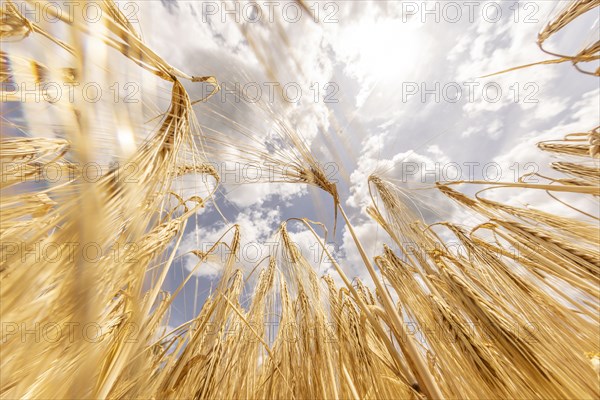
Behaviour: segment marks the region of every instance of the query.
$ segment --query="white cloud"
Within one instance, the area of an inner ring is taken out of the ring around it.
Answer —
[[[271,237],[280,222],[281,215],[279,209],[267,209],[259,210],[255,209],[239,213],[235,221],[230,224],[217,223],[208,228],[198,226],[185,236],[178,250],[178,254],[182,255],[188,253],[184,258],[185,268],[190,271],[197,267],[199,258],[193,254],[188,254],[193,250],[208,251],[230,227],[236,224],[240,226],[240,249],[239,256],[236,260],[236,268],[241,268],[246,274],[266,257],[270,254],[274,241]],[[221,273],[230,251],[222,246],[195,270],[195,276],[214,277]],[[230,244],[233,237],[232,230],[222,239],[225,243]]]

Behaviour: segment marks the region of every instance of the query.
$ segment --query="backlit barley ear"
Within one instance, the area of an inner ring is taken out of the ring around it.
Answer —
[[[600,126],[589,132],[589,142],[590,146],[589,153],[590,157],[599,158],[600,158]]]
[[[20,40],[29,35],[33,28],[28,19],[23,16],[19,12],[17,7],[11,0],[7,0],[7,2],[2,4],[0,8],[0,41]]]
[[[593,0],[571,0],[566,3],[553,20],[548,23],[538,34],[537,42],[540,48],[549,54],[556,55],[544,49],[543,45],[546,40],[556,33],[560,31],[579,16],[598,7],[597,1]]]
[[[540,49],[547,54],[557,57],[558,58],[518,66],[482,76],[483,77],[489,77],[514,71],[525,68],[544,65],[558,64],[566,62],[571,62],[578,71],[593,76],[600,76],[600,68],[590,71],[581,65],[587,63],[594,63],[600,56],[600,40],[596,40],[589,44],[580,44],[576,53],[567,55],[557,54],[558,50],[548,50],[553,47],[546,42],[551,42],[554,35],[559,36],[563,29],[579,17],[599,7],[598,1],[592,0],[566,0],[564,5],[556,14],[549,23],[548,22],[538,34],[537,43]],[[592,34],[592,41],[596,36]]]

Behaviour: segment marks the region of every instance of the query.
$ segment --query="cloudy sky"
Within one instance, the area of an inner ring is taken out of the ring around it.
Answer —
[[[534,67],[487,78],[481,76],[550,58],[536,46],[537,33],[563,3],[554,1],[522,2],[424,2],[376,1],[306,2],[306,9],[282,2],[277,5],[241,5],[238,10],[230,3],[214,2],[153,1],[140,4],[140,26],[146,40],[170,63],[194,75],[214,75],[226,90],[196,108],[200,124],[225,135],[237,135],[231,124],[214,117],[214,111],[250,128],[254,134],[268,138],[269,129],[257,104],[237,103],[235,92],[260,99],[272,107],[301,134],[320,161],[330,162],[345,206],[370,256],[379,253],[387,237],[366,215],[364,207],[370,203],[366,179],[374,170],[412,189],[423,214],[429,221],[449,219],[469,225],[477,220],[454,206],[432,190],[426,190],[435,179],[464,179],[515,180],[517,175],[535,171],[544,172],[554,157],[537,151],[536,142],[599,125],[598,79],[581,74],[568,64]],[[327,223],[331,245],[349,276],[367,278],[345,226],[340,221],[333,237],[333,207],[328,195],[293,184],[236,184],[227,178],[218,202],[227,222],[211,207],[199,215],[199,222],[184,239],[182,251],[215,241],[233,222],[242,225],[242,241],[246,248],[241,263],[250,269],[268,253],[275,229],[287,218],[306,217]],[[587,15],[552,42],[550,47],[569,54],[594,40],[589,28],[597,22],[597,15]],[[544,195],[506,191],[499,193],[489,193],[518,205],[531,204],[567,215]],[[327,272],[329,265],[316,263],[315,241],[299,226],[290,226],[295,241],[320,272]],[[218,264],[209,262],[199,268],[200,287],[206,289],[218,274]],[[289,102],[269,98],[269,82],[288,88]],[[191,255],[180,260],[182,272],[197,264]],[[212,160],[222,166],[225,160],[217,156]],[[200,91],[189,85],[192,96]]]
[[[274,115],[301,136],[332,179],[337,181],[340,198],[370,256],[380,252],[387,235],[366,217],[365,208],[370,202],[366,178],[375,171],[410,189],[412,198],[427,221],[450,219],[470,226],[478,221],[429,188],[435,180],[481,179],[514,181],[519,174],[547,171],[553,156],[539,152],[534,144],[544,139],[557,139],[570,132],[587,131],[599,125],[599,79],[579,73],[569,64],[530,67],[487,78],[481,76],[550,58],[535,45],[537,34],[565,1],[304,1],[302,6],[287,1],[246,3],[157,0],[136,2],[118,2],[151,47],[170,64],[194,76],[216,76],[223,90],[205,102],[193,106],[205,135],[233,144],[250,144],[263,150],[276,145]],[[338,220],[335,236],[332,198],[315,189],[288,183],[251,182],[236,160],[247,160],[247,152],[234,147],[222,152],[208,142],[207,156],[226,177],[214,202],[203,210],[189,223],[166,289],[174,289],[196,264],[198,259],[188,252],[193,249],[205,250],[237,222],[242,228],[242,258],[239,265],[248,272],[268,254],[279,224],[289,218],[306,217],[326,224],[332,248],[349,276],[366,278],[366,273],[343,222]],[[197,268],[197,276],[186,288],[173,311],[171,326],[191,318],[220,275],[220,260],[211,260]],[[598,13],[584,16],[547,45],[552,49],[569,55],[597,39]],[[558,206],[544,195],[525,192],[491,191],[489,195],[517,205],[530,204],[565,215],[572,211]],[[299,224],[288,226],[303,254],[324,274],[331,265],[319,263],[314,240]],[[161,110],[168,104],[169,87],[141,83],[144,104]],[[187,177],[176,184],[186,193],[201,192],[205,185]],[[205,84],[185,83],[192,100],[204,97],[208,92]],[[142,81],[136,66],[125,66],[121,72],[131,81]],[[464,186],[464,192],[472,194],[475,189]],[[589,210],[591,204],[579,205]]]

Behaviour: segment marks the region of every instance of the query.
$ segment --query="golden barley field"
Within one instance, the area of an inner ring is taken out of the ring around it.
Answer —
[[[201,37],[188,23],[194,19],[214,30],[217,19],[205,23],[195,9],[220,18],[222,10],[267,12],[262,2],[157,2],[2,0],[0,19],[2,102],[0,236],[0,398],[13,399],[600,399],[600,114],[596,108],[599,73],[598,0],[558,1],[536,34],[518,38],[536,49],[527,64],[489,62],[477,77],[499,79],[563,74],[556,103],[573,100],[575,106],[559,113],[569,122],[585,117],[597,123],[564,131],[560,126],[536,142],[534,136],[523,138],[528,152],[549,160],[538,170],[520,169],[516,177],[491,180],[479,176],[426,180],[413,187],[389,172],[391,167],[365,161],[359,154],[372,148],[372,140],[348,146],[343,132],[358,132],[357,124],[337,118],[344,103],[318,104],[311,112],[285,105],[292,92],[273,85],[273,98],[248,101],[249,91],[223,82],[234,73],[241,79],[251,76],[227,60],[236,55],[220,42],[230,36]],[[357,2],[315,3],[301,0],[284,3],[309,19],[292,27],[279,15],[263,23],[232,22],[226,26],[238,41],[242,60],[266,82],[301,81],[303,65],[294,54],[310,56],[318,29],[333,29],[331,38],[349,34],[370,70],[377,69],[380,79],[402,80],[428,48],[393,38],[393,69],[380,62],[381,43],[332,25],[325,27],[331,9],[348,18],[398,6],[412,16],[420,3],[383,2],[362,8]],[[483,152],[488,147],[476,133],[491,127],[475,124],[455,146]],[[228,182],[258,165],[269,165],[268,173],[257,173],[231,190]],[[249,261],[249,237],[269,242],[268,251]],[[396,109],[408,108],[382,87],[362,97],[382,95]],[[553,41],[577,23],[577,34],[558,41],[571,52],[556,51]],[[253,211],[236,218],[234,208],[261,197]],[[413,113],[415,132],[428,133],[417,114],[430,106],[421,103]],[[584,98],[566,94],[569,85],[593,92]],[[328,84],[314,98],[330,98],[339,87]],[[387,111],[378,124],[393,126],[393,112]],[[515,193],[531,201],[511,202],[502,193]],[[526,129],[510,123],[510,112],[501,130]],[[413,140],[398,134],[397,146],[409,146]],[[420,69],[442,71],[450,66],[428,64]],[[352,58],[330,68],[354,68]],[[478,35],[462,51],[476,51]],[[328,245],[343,239],[343,252]],[[311,245],[309,252],[297,244],[301,238]],[[327,116],[327,126],[318,118],[317,108]],[[389,27],[382,21],[368,28],[372,30]],[[357,161],[365,173],[351,173]],[[502,112],[490,106],[489,119]],[[367,222],[377,235],[364,233]],[[209,49],[196,54],[191,45]],[[265,223],[276,228],[257,232]],[[447,148],[429,147],[440,155]],[[396,158],[394,165],[413,165]],[[524,110],[533,118],[538,108]]]

